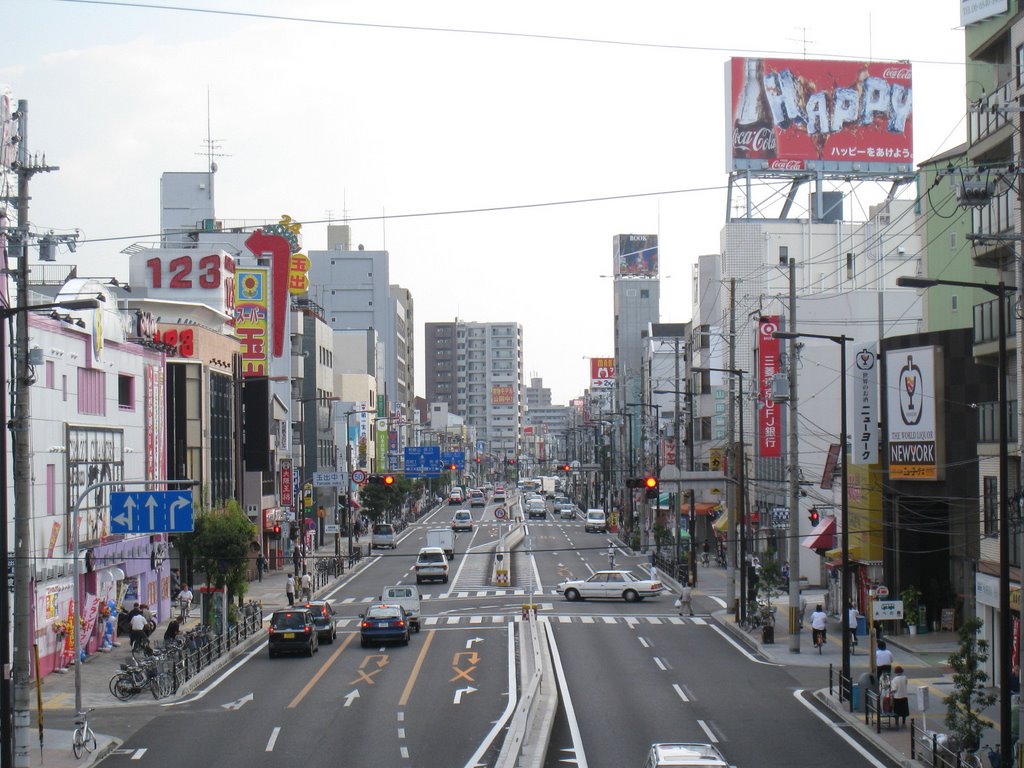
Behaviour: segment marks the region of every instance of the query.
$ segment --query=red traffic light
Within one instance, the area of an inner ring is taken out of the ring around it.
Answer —
[[[457,465],[453,463],[448,466],[448,469],[452,471],[456,471],[457,469]]]
[[[811,508],[808,514],[810,523],[815,526],[819,524],[820,520],[820,514],[816,508]]]
[[[383,484],[387,486],[392,486],[395,482],[395,478],[392,474],[387,474],[383,476]]]
[[[643,486],[644,487],[649,490],[653,490],[658,488],[658,479],[652,476],[644,477]]]
[[[571,471],[571,467],[569,464],[565,464],[561,467],[562,471],[563,471],[567,473]]]
[[[272,531],[275,536],[279,536],[281,532],[281,528],[280,525],[274,525],[273,529]]]

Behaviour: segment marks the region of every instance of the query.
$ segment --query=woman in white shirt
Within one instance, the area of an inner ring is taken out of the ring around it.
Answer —
[[[827,615],[823,610],[822,605],[818,604],[815,609],[810,618],[814,645],[820,648],[826,643]]]
[[[901,728],[906,724],[906,720],[909,715],[908,686],[908,680],[901,665],[894,666],[894,676],[891,678],[890,687],[892,698],[893,714],[898,723],[897,727]]]

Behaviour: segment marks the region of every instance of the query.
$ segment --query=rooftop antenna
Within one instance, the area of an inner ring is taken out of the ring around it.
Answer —
[[[201,153],[194,153],[207,158],[207,170],[210,177],[208,187],[208,195],[211,200],[213,199],[213,174],[217,172],[218,168],[217,164],[214,158],[219,157],[231,156],[218,151],[222,148],[221,139],[212,139],[211,101],[210,90],[208,86],[207,91],[207,136],[204,141],[205,151]]]
[[[812,40],[807,39],[807,27],[796,27],[794,28],[801,31],[801,38],[786,38],[789,40],[801,43],[802,45],[802,54],[805,59],[807,58],[807,44],[817,42]]]

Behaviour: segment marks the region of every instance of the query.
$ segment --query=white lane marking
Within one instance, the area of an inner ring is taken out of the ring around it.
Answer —
[[[578,722],[575,713],[564,670],[561,661],[559,652],[552,627],[549,622],[544,620],[543,624],[547,633],[554,666],[562,699],[563,707],[569,726],[576,758],[576,763],[583,768],[588,768],[588,763],[583,745]]]
[[[594,622],[594,617],[592,616],[581,616],[580,618],[582,623],[587,624],[593,624]]]
[[[404,746],[400,748],[400,753],[402,758],[404,759],[408,759],[409,757],[409,753],[408,748]]]
[[[646,639],[642,637],[639,637],[638,639],[643,648],[648,648],[651,646],[650,645]]]
[[[217,687],[222,682],[253,657],[261,653],[263,649],[267,647],[267,641],[261,641],[249,651],[241,656],[235,664],[229,667],[219,676],[212,681],[207,687],[191,696],[187,697],[160,705],[163,707],[171,707],[200,700]]]
[[[398,731],[398,736],[401,740],[406,738],[406,733],[405,728],[399,728]]]
[[[435,625],[438,621],[438,617],[434,616],[430,617],[426,617],[423,622],[427,625]]]
[[[654,661],[657,666],[663,671],[667,671],[667,667],[664,664],[659,657],[654,657]]]
[[[265,748],[265,752],[273,752],[278,736],[280,732],[280,727],[274,727],[272,730],[271,735]]]
[[[604,623],[609,624],[616,624],[619,617],[613,616],[604,616],[603,619]]]
[[[678,625],[685,624],[684,620],[680,617],[669,617],[668,620],[671,624]]]
[[[843,739],[871,764],[877,768],[887,768],[885,764],[878,760],[865,748],[849,735],[845,722],[839,723],[834,722],[821,712],[810,702],[804,699],[804,689],[798,689],[793,692],[794,697],[812,713],[828,726],[837,735]]]
[[[470,619],[470,624],[479,624],[482,622],[483,618],[482,616],[471,616]]]
[[[465,598],[469,596],[469,592],[458,592],[456,596],[458,598]]]
[[[539,571],[534,553],[531,550],[530,555],[530,559],[533,569],[535,590],[538,594],[544,592],[540,576]]]
[[[398,722],[403,722],[404,720],[404,711],[399,711],[397,714],[397,718]]]
[[[661,624],[661,619],[654,616],[650,616],[646,618],[649,623],[653,625],[657,625]]]
[[[563,615],[559,615],[558,618],[560,623],[571,623],[572,621],[572,616]]]
[[[703,626],[707,624],[707,620],[700,618],[694,617],[690,619],[693,623],[697,625]]]
[[[677,693],[681,699],[684,703],[688,703],[689,699],[687,696],[678,684],[673,684],[673,688]]]
[[[625,617],[625,621],[627,625],[631,628],[635,628],[639,621],[636,617],[628,616],[630,617]]]
[[[711,599],[717,602],[721,608],[726,608],[727,606],[726,602],[722,599],[716,596],[712,595],[708,595]]]
[[[474,768],[478,765],[498,734],[503,731],[517,704],[517,673],[515,659],[515,649],[514,624],[509,622],[507,626],[508,670],[507,692],[508,700],[505,710],[495,723],[474,754],[470,758],[464,768]]]
[[[756,658],[730,637],[724,630],[717,626],[712,625],[712,629],[722,636],[726,641],[752,662],[769,666],[782,666],[784,665]]]
[[[146,753],[148,748],[141,748],[136,750],[132,755],[131,760],[140,760]]]
[[[697,720],[697,722],[706,734],[710,742],[717,743],[718,739],[708,725],[702,720]]]
[[[349,604],[354,602],[355,601],[355,597],[347,597],[349,598],[345,598],[340,602],[343,604]]]

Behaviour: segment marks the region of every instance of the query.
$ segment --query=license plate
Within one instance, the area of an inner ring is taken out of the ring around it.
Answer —
[[[296,633],[292,632],[287,632],[283,634],[283,638],[286,639],[294,639]]]

